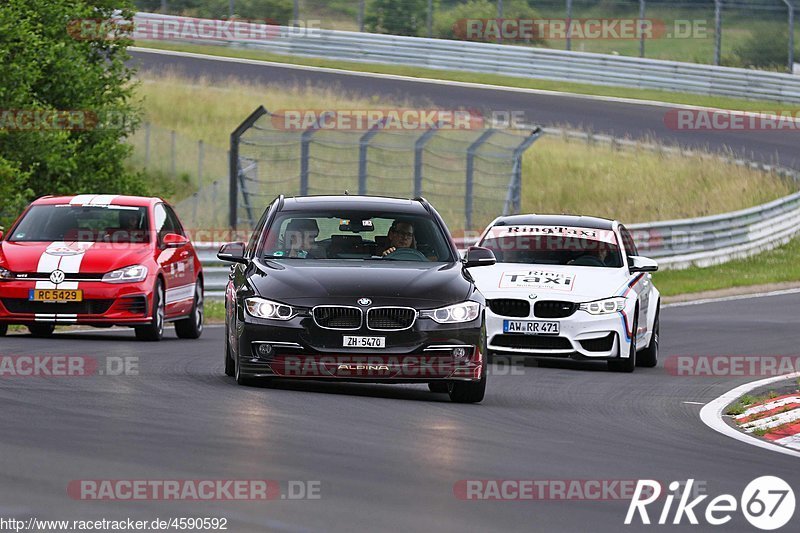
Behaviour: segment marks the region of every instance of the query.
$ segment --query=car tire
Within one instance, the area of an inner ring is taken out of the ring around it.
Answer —
[[[163,284],[159,278],[153,292],[153,317],[151,323],[145,326],[139,326],[134,328],[137,339],[144,341],[148,341],[155,342],[159,341],[163,338],[165,318],[165,308]]]
[[[428,383],[428,387],[430,392],[437,393],[448,393],[449,389],[447,382],[437,381],[439,382],[434,382]]]
[[[656,316],[654,321],[653,330],[650,341],[647,347],[638,354],[636,364],[641,367],[650,368],[656,367],[658,363],[659,335],[659,319],[660,309],[657,308]]]
[[[197,339],[202,335],[204,322],[204,296],[202,283],[198,279],[195,289],[194,303],[192,309],[190,317],[175,322],[175,331],[178,338],[185,339]]]
[[[477,403],[482,401],[485,395],[487,372],[485,363],[482,370],[482,375],[479,381],[471,382],[450,382],[448,388],[448,392],[450,400],[455,403]]]
[[[238,385],[243,386],[251,386],[255,383],[255,379],[246,373],[242,372],[239,357],[238,355],[233,359],[234,363],[234,377]]]
[[[6,324],[0,324],[0,337],[5,336],[6,336],[8,329],[8,325]]]
[[[235,363],[231,355],[229,338],[229,334],[227,325],[226,324],[225,333],[225,349],[224,353],[225,359],[224,366],[226,375],[231,377],[235,376]]]
[[[53,333],[55,329],[55,324],[32,324],[27,327],[30,333],[33,337],[42,338],[50,337]]]
[[[635,315],[632,330],[632,337],[630,345],[630,352],[628,358],[621,358],[613,359],[608,361],[608,369],[613,372],[632,373],[636,366],[637,353],[636,352],[636,335],[638,327],[638,308],[634,311]]]

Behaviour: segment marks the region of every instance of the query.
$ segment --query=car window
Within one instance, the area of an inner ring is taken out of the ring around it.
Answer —
[[[620,232],[627,256],[637,256],[639,255],[634,241],[631,234],[624,226],[620,226]]]
[[[154,211],[155,215],[155,228],[158,238],[159,243],[161,243],[165,235],[177,232],[177,228],[174,226],[175,220],[169,216],[164,204],[157,204]]]
[[[613,231],[582,227],[521,225],[513,226],[498,225],[490,228],[478,245],[491,249],[499,263],[510,263],[583,266],[618,268],[622,266],[622,257],[616,236]]]
[[[185,237],[185,233],[182,225],[177,215],[171,207],[167,205],[163,205],[166,211],[167,219],[172,232],[180,235]]]
[[[449,262],[454,261],[449,244],[449,239],[432,216],[410,216],[403,213],[378,213],[362,211],[339,211],[335,212],[281,212],[266,230],[260,255],[274,259],[324,259],[371,260],[380,259],[404,261]]]
[[[109,206],[88,206],[63,204],[61,205],[36,205],[30,208],[9,235],[8,241],[26,242],[59,241],[83,242],[145,243],[149,241],[149,224],[146,207],[107,205]]]

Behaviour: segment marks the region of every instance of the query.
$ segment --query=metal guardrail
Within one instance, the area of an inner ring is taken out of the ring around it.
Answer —
[[[255,28],[265,25],[245,23],[243,33],[247,33],[247,38],[215,39],[189,38],[178,27],[179,21],[187,18],[147,13],[137,13],[134,24],[154,26],[168,23],[175,26],[174,37],[164,34],[162,38],[168,40],[252,48],[280,54],[316,57],[339,60],[402,65],[447,70],[456,70],[528,78],[686,92],[698,94],[795,103],[800,103],[800,76],[755,70],[601,54],[555,50],[535,47],[316,29],[311,33],[286,27],[259,30],[270,38],[254,39]],[[255,27],[248,31],[247,25]]]
[[[729,213],[698,218],[664,221],[627,225],[634,237],[640,254],[658,260],[660,267],[667,269],[681,269],[693,266],[708,266],[750,256],[786,243],[800,232],[800,191],[783,198],[751,208]],[[195,245],[204,267],[206,292],[212,298],[223,296],[230,268],[215,257],[220,244],[200,243]],[[458,247],[466,247],[472,243],[459,238]]]

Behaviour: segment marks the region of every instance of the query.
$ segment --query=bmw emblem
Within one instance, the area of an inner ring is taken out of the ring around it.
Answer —
[[[65,274],[63,271],[59,270],[55,270],[50,274],[49,278],[52,283],[57,285],[61,283],[65,280]]]
[[[539,296],[536,294],[532,293],[528,295],[528,298],[532,300],[534,300]]]
[[[372,301],[371,299],[367,298],[361,298],[358,300],[358,304],[362,306],[367,306],[371,305]]]

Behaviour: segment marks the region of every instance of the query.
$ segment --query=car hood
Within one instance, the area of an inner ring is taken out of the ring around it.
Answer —
[[[370,298],[373,305],[405,305],[417,307],[434,307],[466,300],[475,291],[473,283],[466,279],[459,263],[425,263],[393,261],[289,260],[279,261],[255,262],[250,280],[256,292],[264,297],[295,305],[310,306],[321,304],[356,305],[359,298]]]
[[[487,299],[517,297],[527,298],[529,294],[535,294],[537,298],[555,299],[564,301],[581,302],[610,297],[618,294],[632,277],[625,268],[606,268],[600,267],[549,265],[532,265],[512,263],[498,263],[492,266],[471,268],[470,273],[475,280],[477,286]]]
[[[142,263],[150,251],[150,244],[121,244],[80,242],[66,243],[40,242],[12,242],[4,241],[0,243],[1,257],[4,261],[5,267],[13,272],[28,273],[38,272],[41,264],[45,273],[59,268],[68,273],[105,273],[124,267]]]

